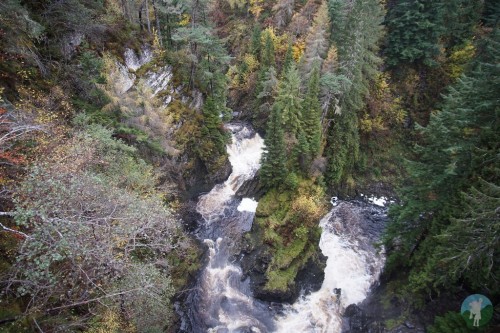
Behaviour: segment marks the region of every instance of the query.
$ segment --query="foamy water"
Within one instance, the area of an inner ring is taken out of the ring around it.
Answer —
[[[203,217],[208,224],[210,224],[224,216],[224,210],[227,208],[223,205],[235,196],[234,195],[244,182],[253,178],[260,167],[260,159],[264,145],[263,139],[257,134],[253,134],[248,128],[241,125],[226,125],[232,132],[232,142],[227,146],[227,150],[232,168],[232,172],[227,180],[222,184],[216,185],[210,192],[199,199],[197,206],[197,210]],[[249,202],[249,198],[243,199],[240,211],[251,211],[255,212],[256,204]]]
[[[335,333],[341,331],[342,323],[342,315],[347,305],[359,303],[365,299],[371,287],[378,279],[384,263],[384,257],[376,252],[373,247],[368,246],[368,251],[362,248],[359,242],[369,241],[358,237],[362,235],[350,235],[336,232],[335,224],[350,222],[348,221],[339,221],[342,217],[336,217],[338,203],[336,199],[331,202],[335,207],[319,222],[323,230],[319,245],[323,254],[328,257],[323,284],[319,290],[299,299],[295,304],[285,307],[285,315],[277,319],[277,332],[281,333],[298,332],[310,332]],[[335,296],[334,288],[341,288],[341,297]]]
[[[260,158],[264,145],[262,138],[243,125],[229,125],[228,129],[232,131],[232,143],[227,146],[232,172],[227,181],[214,187],[210,192],[200,198],[196,210],[203,216],[205,230],[198,235],[203,239],[209,250],[208,264],[201,273],[195,291],[190,295],[188,303],[190,308],[190,327],[187,332],[201,333],[212,332],[239,333],[243,332],[314,333],[336,333],[341,331],[343,312],[348,305],[361,302],[366,298],[372,285],[377,281],[384,262],[384,255],[378,253],[372,244],[379,227],[375,225],[366,226],[373,222],[369,216],[383,212],[381,208],[365,204],[359,205],[338,200],[335,196],[331,200],[333,209],[318,223],[323,230],[319,245],[322,252],[327,258],[324,280],[319,290],[297,300],[294,304],[285,306],[281,315],[277,316],[268,305],[253,298],[248,279],[243,279],[242,269],[233,259],[233,244],[238,243],[242,233],[249,230],[258,204],[253,198],[243,198],[240,202],[234,195],[244,182],[253,178],[260,166]],[[333,289],[341,289],[341,296],[337,298]],[[372,200],[372,204],[382,204],[380,200]]]
[[[234,195],[244,182],[253,178],[260,167],[260,159],[264,145],[262,138],[244,125],[226,125],[232,133],[232,143],[226,147],[232,168],[232,172],[228,179],[222,184],[217,185],[208,193],[200,198],[197,205],[197,210],[203,217],[204,223],[200,237],[205,238],[204,243],[208,246],[209,252],[208,264],[201,273],[196,290],[192,293],[189,301],[191,309],[189,332],[256,332],[270,332],[274,331],[273,317],[266,305],[253,298],[248,279],[244,280],[241,268],[229,259],[234,255],[232,245],[239,240],[243,232],[249,231],[258,203],[250,198],[244,198],[239,202]]]

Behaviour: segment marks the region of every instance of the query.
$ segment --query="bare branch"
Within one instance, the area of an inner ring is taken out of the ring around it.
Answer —
[[[0,227],[1,227],[3,231],[9,232],[22,236],[27,239],[31,239],[32,237],[20,231],[9,228],[5,226],[1,223],[0,222]]]
[[[129,290],[111,294],[108,294],[100,297],[87,300],[70,304],[53,308],[47,310],[47,312],[73,307],[86,304],[104,299],[122,295],[132,293],[136,291],[142,290],[150,288],[154,286],[153,284],[152,284],[141,287]]]

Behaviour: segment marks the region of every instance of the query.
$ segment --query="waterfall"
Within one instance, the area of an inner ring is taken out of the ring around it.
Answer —
[[[249,127],[241,124],[230,124],[225,127],[232,132],[232,142],[226,147],[233,172],[224,183],[216,185],[210,192],[200,197],[196,208],[202,217],[202,222],[196,234],[208,247],[207,263],[200,273],[196,285],[186,298],[183,324],[181,329],[185,332],[242,333],[272,332],[301,333],[312,332],[336,333],[342,331],[342,314],[348,305],[360,302],[366,298],[371,286],[377,282],[384,263],[384,254],[373,246],[379,239],[386,216],[385,208],[375,205],[380,203],[374,199],[369,202],[356,201],[346,202],[332,198],[333,209],[318,223],[323,230],[319,246],[327,259],[324,281],[320,290],[300,297],[294,304],[284,305],[278,315],[267,303],[253,299],[248,278],[244,280],[241,268],[234,258],[243,233],[250,230],[258,203],[251,198],[237,199],[235,194],[245,181],[252,179],[260,167],[259,162],[264,144],[262,138]],[[340,296],[334,293],[340,289]]]
[[[216,185],[211,191],[200,198],[197,205],[197,210],[203,218],[203,222],[197,235],[208,247],[209,253],[207,265],[200,274],[197,285],[187,298],[189,312],[185,330],[189,332],[250,332],[259,333],[270,332],[274,330],[273,319],[266,304],[254,299],[251,292],[248,279],[242,280],[243,275],[240,266],[230,261],[234,254],[234,246],[240,239],[243,232],[250,230],[257,205],[256,201],[251,198],[236,199],[235,193],[244,182],[253,178],[260,167],[260,158],[264,144],[262,138],[247,126],[239,124],[231,124],[226,126],[232,133],[232,142],[227,148],[232,169],[232,173],[224,183]]]
[[[277,332],[295,332],[334,333],[342,331],[342,315],[347,305],[359,303],[365,299],[372,285],[377,282],[384,264],[384,258],[383,251],[378,251],[373,245],[378,239],[382,230],[385,217],[385,209],[360,202],[339,202],[332,200],[335,206],[320,222],[320,226],[323,230],[319,245],[324,255],[328,257],[325,272],[324,282],[319,290],[306,296],[302,296],[295,304],[287,306],[284,311],[285,315],[278,318],[277,323]]]

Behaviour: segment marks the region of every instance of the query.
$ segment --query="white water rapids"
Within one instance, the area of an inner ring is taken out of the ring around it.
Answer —
[[[349,304],[358,303],[365,299],[371,286],[377,281],[384,262],[383,255],[378,253],[372,244],[378,239],[381,227],[370,219],[371,215],[386,216],[382,209],[368,204],[335,201],[332,209],[319,223],[323,230],[320,242],[320,247],[324,255],[328,257],[323,284],[319,290],[308,295],[302,296],[292,305],[283,305],[282,311],[278,314],[266,303],[253,298],[248,277],[244,279],[242,271],[235,259],[235,244],[239,243],[243,233],[250,230],[257,206],[257,202],[251,198],[238,199],[234,196],[244,182],[253,178],[260,167],[259,162],[264,145],[261,137],[245,125],[234,124],[226,126],[232,132],[232,142],[227,148],[232,169],[232,173],[224,183],[217,185],[208,193],[200,197],[196,209],[204,218],[197,235],[208,247],[208,262],[199,276],[196,286],[187,298],[187,321],[182,327],[183,332],[246,333],[254,332],[303,333],[311,332],[338,333],[342,328],[342,313]],[[337,299],[332,291],[336,288],[341,288],[341,297]]]
[[[341,332],[342,326],[342,315],[347,305],[359,303],[365,299],[372,285],[377,282],[384,263],[384,255],[378,253],[372,244],[373,240],[364,233],[360,224],[364,222],[358,214],[362,209],[354,204],[347,202],[339,202],[320,222],[320,226],[323,230],[319,245],[323,254],[328,257],[323,284],[319,290],[301,298],[294,304],[286,306],[286,315],[278,319],[277,332],[282,333],[297,332],[332,333]],[[339,288],[342,296],[338,297],[334,294],[334,288]]]
[[[218,184],[208,193],[199,198],[197,210],[203,218],[204,223],[197,234],[209,248],[208,263],[201,273],[195,291],[190,294],[187,300],[189,304],[189,327],[184,330],[191,332],[252,332],[257,333],[269,332],[273,330],[273,320],[265,303],[254,299],[250,290],[248,279],[244,280],[242,271],[238,264],[229,262],[234,254],[233,245],[240,240],[242,233],[250,230],[257,204],[252,198],[236,199],[235,194],[244,182],[253,178],[260,167],[260,159],[264,145],[262,138],[248,127],[240,124],[230,124],[225,127],[232,132],[232,142],[227,148],[232,169],[230,176],[223,184]]]

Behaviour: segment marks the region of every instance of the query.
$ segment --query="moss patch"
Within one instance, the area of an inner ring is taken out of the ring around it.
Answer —
[[[311,180],[300,179],[296,190],[280,191],[273,189],[260,199],[256,214],[256,229],[259,233],[261,245],[268,247],[271,259],[265,273],[266,281],[264,289],[271,292],[285,292],[294,285],[297,273],[318,250],[318,243],[321,232],[318,226],[318,221],[326,212],[323,189]]]

